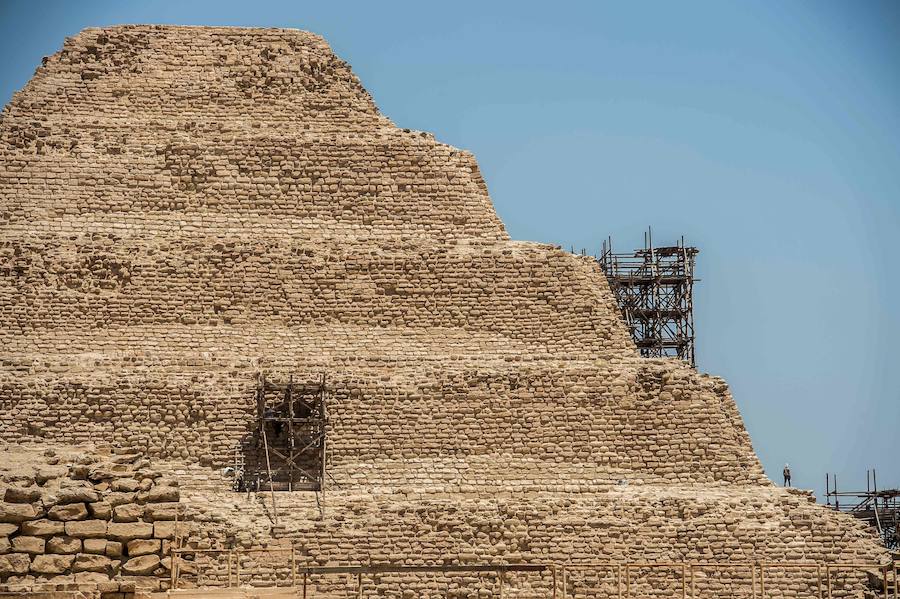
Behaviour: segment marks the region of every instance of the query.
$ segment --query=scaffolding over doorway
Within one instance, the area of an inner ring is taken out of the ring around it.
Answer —
[[[653,247],[652,230],[648,229],[644,237],[644,248],[626,253],[613,252],[611,236],[604,240],[599,263],[616,298],[623,319],[643,357],[678,357],[696,367],[693,307],[693,285],[697,280],[694,275],[696,255],[700,252],[697,248],[686,246],[683,238],[674,246]]]
[[[291,375],[287,382],[274,382],[259,374],[256,395],[256,421],[253,431],[244,447],[243,477],[248,489],[260,491],[309,491],[324,492],[325,485],[327,448],[328,400],[331,394],[324,373],[315,382],[297,383]]]

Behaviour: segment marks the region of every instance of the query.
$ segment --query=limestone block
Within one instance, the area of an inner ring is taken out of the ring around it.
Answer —
[[[10,553],[11,548],[11,544],[9,538],[5,536],[0,536],[0,554]]]
[[[0,504],[0,522],[5,523],[20,523],[37,517],[37,512],[32,504],[20,503],[12,503],[4,502]]]
[[[89,515],[86,505],[83,503],[71,503],[64,505],[56,505],[48,510],[48,518],[61,521],[73,521],[86,519]]]
[[[99,495],[94,489],[86,487],[72,487],[63,489],[57,494],[57,505],[63,505],[77,503],[84,503],[95,502],[99,500]]]
[[[104,538],[107,534],[107,522],[102,520],[84,520],[82,521],[70,521],[65,523],[65,532],[68,536],[85,539],[86,538]]]
[[[172,503],[155,503],[147,504],[143,514],[144,518],[148,521],[167,520],[176,520],[176,514],[180,504],[174,502]]]
[[[161,539],[174,539],[176,524],[174,521],[156,521],[153,523],[154,533],[154,538]],[[185,523],[179,521],[180,533],[185,534]]]
[[[146,491],[138,493],[138,501],[147,503],[170,502],[178,502],[180,499],[180,492],[177,487],[155,486]]]
[[[38,537],[20,535],[13,538],[11,542],[12,544],[13,552],[26,553],[34,555],[43,553],[45,549],[45,539]]]
[[[71,467],[69,474],[70,477],[75,480],[86,480],[90,471],[90,466],[85,464],[76,464]]]
[[[118,478],[111,481],[110,485],[110,489],[115,492],[124,492],[128,493],[138,491],[140,486],[140,482],[133,478]]]
[[[133,575],[150,575],[160,564],[160,558],[156,555],[142,555],[142,556],[131,558],[122,565],[122,569],[123,573]]]
[[[72,568],[73,572],[104,572],[108,571],[112,563],[111,559],[105,555],[89,554],[80,553],[75,558]]]
[[[112,516],[112,506],[109,502],[103,501],[93,502],[87,505],[93,519],[94,518],[104,520],[110,520]]]
[[[11,503],[32,503],[38,501],[41,497],[41,490],[35,487],[19,487],[11,486],[6,489],[4,496],[4,501]]]
[[[22,575],[28,573],[31,563],[31,558],[28,554],[20,553],[8,553],[10,554],[0,555],[0,577],[15,575]]]
[[[96,554],[104,554],[106,549],[107,540],[103,538],[89,538],[83,540],[83,550],[85,553]]]
[[[107,541],[105,547],[104,551],[105,555],[113,558],[117,558],[122,557],[124,549],[123,543],[116,541]]]
[[[75,555],[47,554],[35,556],[30,568],[31,572],[39,574],[63,574],[70,568],[75,559]]]
[[[70,554],[79,553],[82,549],[82,541],[78,538],[66,536],[58,536],[50,539],[46,545],[46,552],[49,553]]]
[[[107,536],[112,539],[124,542],[135,539],[148,539],[153,537],[153,525],[149,523],[138,522],[134,523],[114,523],[109,524],[107,528]]]
[[[49,490],[45,490],[41,498],[41,504],[45,510],[47,510],[56,505],[58,500],[56,492]]]
[[[98,586],[104,583],[108,583],[110,579],[107,570],[113,569],[112,560],[103,571],[95,572],[91,571],[75,572],[75,582],[79,585],[84,585],[92,587]],[[125,599],[125,593],[111,593],[105,592],[101,589],[97,589],[102,592],[101,597],[107,599],[108,595],[123,595],[122,599]],[[73,567],[73,572],[77,566],[78,562],[76,557],[76,561]]]
[[[161,543],[159,539],[135,539],[127,543],[127,555],[132,556],[137,556],[155,553],[159,553],[161,547]]]
[[[21,533],[26,535],[35,536],[50,536],[63,534],[65,527],[65,523],[57,521],[53,521],[45,519],[38,519],[24,522],[20,525]]]
[[[113,507],[124,504],[133,503],[136,499],[136,493],[132,492],[115,492],[107,494],[103,499]]]
[[[47,465],[39,468],[35,473],[35,482],[41,487],[51,480],[65,477],[68,471],[65,466],[51,465]]]
[[[110,466],[109,464],[105,463],[104,464],[96,465],[91,468],[87,477],[92,481],[98,481],[105,482],[123,475],[123,472],[127,472],[127,466],[118,464]]]
[[[9,523],[0,523],[0,536],[10,536],[15,533],[19,530],[19,526],[15,524]]]
[[[136,522],[140,520],[144,513],[144,506],[136,503],[130,503],[117,506],[113,508],[113,522]]]

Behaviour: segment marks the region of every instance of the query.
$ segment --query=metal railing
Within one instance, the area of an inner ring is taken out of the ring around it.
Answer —
[[[554,579],[554,590],[556,586],[556,566],[544,564],[489,564],[467,565],[440,565],[439,566],[380,564],[334,566],[316,566],[298,565],[295,548],[245,549],[173,549],[173,556],[171,572],[171,589],[177,590],[181,579],[182,554],[200,555],[205,554],[226,556],[227,588],[241,587],[242,574],[240,556],[258,553],[269,554],[290,553],[290,586],[302,590],[302,598],[307,599],[310,577],[316,575],[356,575],[358,596],[362,598],[363,586],[363,575],[393,573],[404,574],[425,573],[448,574],[459,573],[486,574],[495,574],[499,582],[499,597],[503,597],[503,575],[508,572],[543,572],[552,570]]]
[[[201,555],[218,556],[226,560],[227,588],[240,587],[243,582],[251,583],[252,572],[242,572],[241,557],[256,554],[290,554],[287,560],[278,560],[283,567],[289,565],[290,586],[306,599],[311,585],[310,577],[328,575],[356,575],[356,597],[363,597],[364,577],[379,574],[492,574],[497,578],[499,599],[504,598],[504,578],[507,573],[520,572],[539,573],[542,577],[549,572],[552,599],[566,599],[575,572],[614,572],[614,593],[606,595],[620,599],[632,598],[641,571],[674,570],[679,574],[669,581],[679,588],[681,599],[698,598],[695,575],[699,572],[732,572],[745,569],[749,576],[750,598],[765,599],[772,594],[767,592],[766,584],[783,579],[772,575],[772,571],[804,570],[815,571],[816,598],[821,599],[834,599],[833,581],[837,572],[851,572],[866,578],[876,572],[880,573],[882,599],[900,599],[898,588],[898,574],[900,563],[883,564],[855,563],[735,561],[705,562],[622,562],[612,561],[558,564],[550,563],[447,565],[411,565],[379,564],[332,566],[312,566],[298,564],[296,549],[292,547],[259,549],[173,549],[172,556],[170,588],[177,591],[182,580],[182,567],[186,564],[185,555],[196,557]],[[199,566],[196,573],[198,584],[202,581]],[[745,580],[733,576],[730,580]]]
[[[569,564],[562,566],[563,589],[565,598],[566,580],[572,570],[614,570],[617,599],[632,597],[632,574],[635,570],[646,569],[671,569],[680,570],[680,586],[682,599],[696,598],[695,575],[696,570],[710,569],[718,571],[746,568],[750,575],[750,596],[754,599],[762,599],[766,597],[766,574],[768,569],[791,570],[814,569],[816,573],[817,595],[818,599],[833,599],[833,572],[850,570],[867,575],[874,570],[882,573],[881,579],[883,599],[900,599],[898,588],[898,570],[900,566],[897,562],[888,564],[802,562],[736,562],[599,562],[580,564]],[[893,585],[889,581],[893,572]],[[892,585],[894,593],[888,594]]]

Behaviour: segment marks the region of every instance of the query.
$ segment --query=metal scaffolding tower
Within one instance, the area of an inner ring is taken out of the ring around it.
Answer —
[[[653,247],[652,232],[649,228],[644,237],[644,248],[630,253],[613,253],[611,237],[604,241],[599,263],[607,278],[618,303],[623,318],[642,356],[647,357],[677,357],[695,366],[695,338],[693,312],[693,295],[695,257],[699,252],[696,248],[686,246],[683,237],[675,246]]]
[[[287,382],[277,383],[268,380],[260,373],[256,393],[256,422],[253,430],[242,442],[235,456],[235,491],[271,491],[274,520],[277,524],[277,512],[274,491],[315,491],[319,503],[324,498],[327,456],[327,435],[328,420],[327,407],[332,394],[323,373],[317,382],[297,383],[291,375]]]
[[[878,489],[875,469],[867,470],[867,491],[838,491],[836,475],[826,475],[826,498],[827,504],[837,510],[851,515],[865,522],[874,529],[886,547],[893,550],[900,550],[900,489]]]

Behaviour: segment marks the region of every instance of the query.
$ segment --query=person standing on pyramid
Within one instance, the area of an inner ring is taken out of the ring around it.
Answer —
[[[784,484],[785,487],[791,487],[791,472],[790,467],[788,463],[786,463],[783,470]]]

